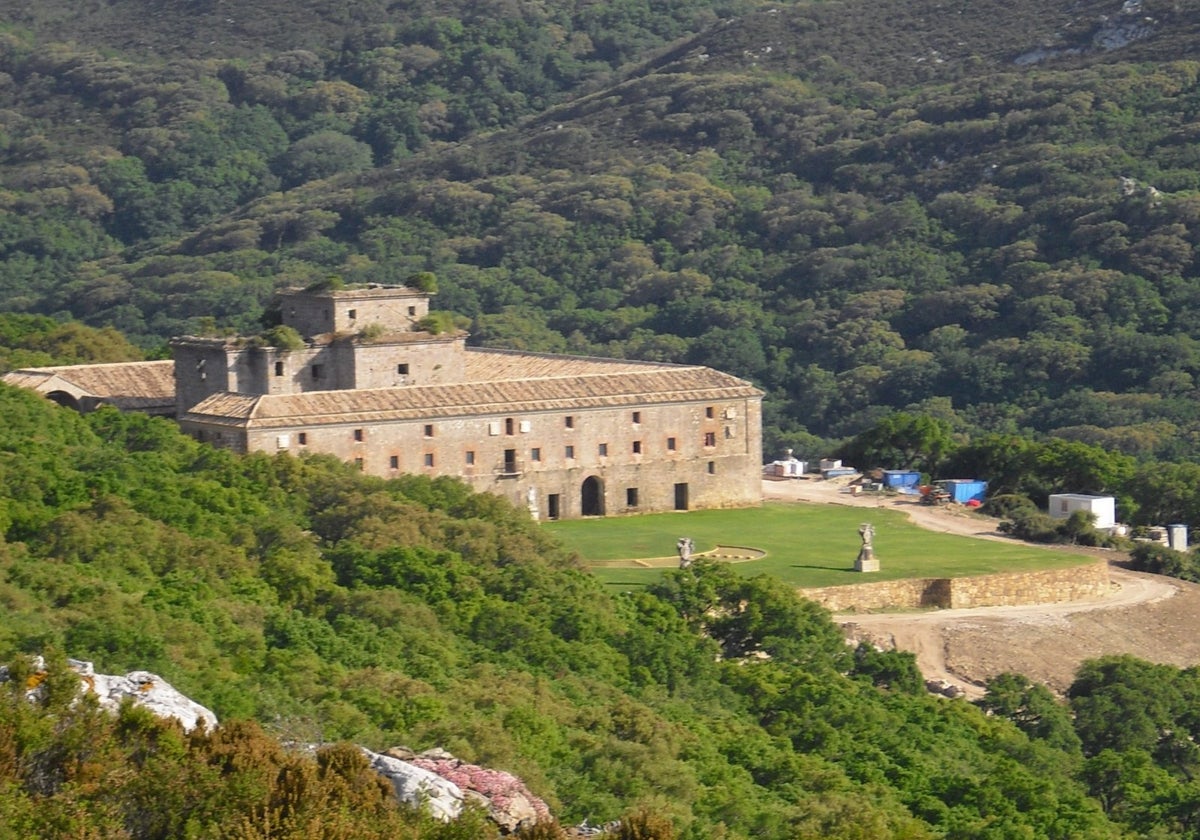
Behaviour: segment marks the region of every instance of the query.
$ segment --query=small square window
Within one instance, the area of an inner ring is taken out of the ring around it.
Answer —
[[[274,364],[274,373],[276,377],[280,377],[284,375],[284,368],[285,370],[284,362],[280,361],[276,361]]]
[[[434,457],[433,453],[425,453],[424,458],[424,465],[427,467],[434,467]]]
[[[532,448],[530,456],[531,461],[537,462],[541,461],[541,448]]]
[[[598,447],[598,455],[603,457],[608,455],[608,443],[600,443]]]
[[[632,414],[632,424],[641,424],[641,411],[633,411]]]
[[[642,443],[639,439],[639,441],[632,441],[632,450],[633,454],[642,454]]]
[[[362,442],[364,439],[364,433],[363,429],[355,429],[353,432],[353,438],[355,442]]]
[[[575,416],[566,416],[564,419],[564,424],[566,429],[571,429],[575,428]]]
[[[626,503],[627,507],[638,507],[638,488],[631,488],[626,489]]]
[[[714,409],[711,405],[705,408],[705,414],[706,418],[711,419],[714,417]]]
[[[397,373],[400,375],[409,375],[409,363],[399,363],[397,366]]]
[[[716,436],[715,432],[706,432],[704,436],[704,447],[714,447],[716,444]]]
[[[303,432],[299,432],[297,436],[299,446],[300,445],[307,445],[307,433]]]
[[[349,320],[356,320],[357,316],[357,312],[356,309],[351,309],[347,312]]]
[[[575,457],[575,447],[572,445],[566,445],[564,454],[566,459],[573,460]]]
[[[434,437],[434,428],[433,424],[425,424],[423,432],[425,438],[430,438]]]
[[[410,316],[416,316],[416,306],[407,306],[407,314]]]
[[[323,365],[319,364],[313,364],[311,367],[311,373],[312,379],[317,380],[322,378],[323,372]]]
[[[395,470],[399,468],[399,455],[391,455],[389,461],[389,465],[391,469]]]
[[[476,460],[476,455],[475,451],[466,451],[465,456],[465,461],[466,465],[470,466],[475,464]]]
[[[716,474],[716,466],[715,461],[707,461],[707,471],[709,475]]]
[[[667,437],[667,451],[673,452],[677,450],[677,442],[675,437]]]

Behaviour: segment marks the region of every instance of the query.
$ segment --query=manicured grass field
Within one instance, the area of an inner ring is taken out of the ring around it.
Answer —
[[[932,532],[912,524],[902,512],[798,503],[770,503],[758,508],[704,511],[554,522],[543,525],[588,562],[673,556],[678,537],[691,536],[697,553],[708,551],[718,544],[749,546],[767,551],[762,559],[734,564],[738,572],[749,575],[766,573],[797,587],[827,586],[912,577],[950,577],[1062,567],[1088,562],[1083,556],[1033,547]],[[606,568],[596,564],[594,573],[607,584],[623,587],[646,585],[661,576],[662,569]],[[875,528],[874,547],[882,570],[869,574],[858,573],[852,568],[861,544],[857,529],[868,520]],[[990,524],[982,520],[980,530],[990,530]]]

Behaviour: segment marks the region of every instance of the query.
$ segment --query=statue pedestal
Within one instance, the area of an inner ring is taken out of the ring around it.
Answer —
[[[860,552],[855,563],[855,571],[860,572],[876,572],[880,570],[880,565],[873,552],[873,548],[869,547],[864,547]]]

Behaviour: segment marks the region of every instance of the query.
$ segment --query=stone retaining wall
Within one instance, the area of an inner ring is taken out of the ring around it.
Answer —
[[[1111,591],[1108,563],[1103,561],[1061,569],[1008,573],[958,578],[909,579],[799,590],[800,594],[819,603],[834,612],[867,611],[888,609],[959,608],[1020,605],[1063,602],[1103,596]]]

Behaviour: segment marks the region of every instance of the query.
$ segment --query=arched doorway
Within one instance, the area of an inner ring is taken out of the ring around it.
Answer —
[[[605,512],[604,507],[604,501],[603,484],[597,476],[590,476],[582,482],[581,493],[581,515],[586,516],[603,516]]]
[[[61,406],[69,408],[82,413],[83,410],[78,400],[71,394],[67,392],[59,390],[55,390],[46,394],[47,398]]]

